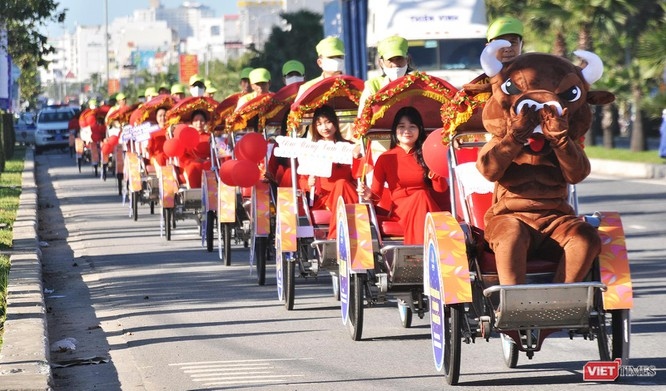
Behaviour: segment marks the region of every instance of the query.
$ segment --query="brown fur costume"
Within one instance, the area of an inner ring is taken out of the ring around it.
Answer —
[[[496,182],[492,205],[485,217],[486,225],[485,238],[495,253],[500,284],[507,285],[525,283],[527,258],[536,256],[560,262],[554,282],[574,282],[583,280],[600,250],[600,239],[595,229],[577,217],[568,201],[568,184],[578,183],[590,174],[590,163],[579,143],[591,124],[590,104],[605,104],[614,101],[614,96],[609,92],[589,91],[589,84],[600,77],[602,64],[596,55],[586,52],[578,52],[594,56],[599,61],[585,72],[564,58],[538,53],[524,54],[505,64],[492,62],[494,69],[484,69],[491,77],[492,95],[483,109],[483,125],[493,136],[478,155],[477,168],[488,180]]]

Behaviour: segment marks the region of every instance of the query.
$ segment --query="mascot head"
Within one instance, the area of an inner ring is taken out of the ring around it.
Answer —
[[[518,114],[525,105],[539,109],[547,105],[555,107],[560,115],[565,107],[568,112],[568,135],[573,140],[581,139],[590,127],[592,119],[590,105],[601,105],[613,102],[615,95],[606,91],[590,91],[590,85],[599,79],[603,72],[603,64],[600,58],[593,53],[580,50],[573,53],[588,63],[585,68],[578,67],[565,58],[541,53],[526,53],[509,62],[503,64],[495,58],[497,50],[510,45],[508,41],[499,40],[488,43],[481,56],[481,64],[485,72],[491,79],[492,95],[485,105],[482,116],[485,129],[495,136],[502,137],[506,135],[511,111]],[[524,148],[524,152],[537,155],[548,154],[551,150],[550,145],[544,140],[541,125],[537,125]]]

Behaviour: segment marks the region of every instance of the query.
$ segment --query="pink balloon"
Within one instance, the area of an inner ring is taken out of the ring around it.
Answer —
[[[261,134],[257,133],[248,133],[241,138],[236,145],[235,151],[235,155],[238,160],[248,160],[257,163],[261,161],[265,158],[267,151],[267,142]]]
[[[448,167],[447,146],[442,141],[441,129],[437,129],[432,131],[425,141],[422,147],[422,151],[424,160],[429,169],[434,173],[442,177],[449,177]]]
[[[220,178],[222,182],[229,186],[236,186],[233,177],[234,168],[238,164],[239,160],[228,160],[221,164],[219,169],[220,174]]]
[[[234,181],[238,186],[243,187],[250,187],[256,184],[256,183],[260,178],[260,171],[256,163],[248,160],[238,160],[233,170],[232,175]]]

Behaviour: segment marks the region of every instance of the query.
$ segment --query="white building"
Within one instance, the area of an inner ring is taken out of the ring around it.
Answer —
[[[304,9],[321,14],[323,14],[325,0],[242,0],[237,2],[240,14],[242,30],[243,43],[246,47],[253,44],[260,51],[268,39],[274,26],[279,26],[283,28],[289,27],[282,25],[283,21],[280,17],[280,13],[293,13]]]

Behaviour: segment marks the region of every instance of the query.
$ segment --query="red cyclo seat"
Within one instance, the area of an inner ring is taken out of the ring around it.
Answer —
[[[387,237],[404,237],[404,230],[397,220],[391,218],[386,216],[377,215],[381,235]]]
[[[466,198],[469,208],[471,215],[470,217],[472,225],[481,229],[485,229],[485,223],[484,218],[485,214],[492,204],[492,193],[470,193]]]
[[[535,258],[533,259],[528,259],[527,266],[527,273],[551,273],[556,271],[559,262]],[[492,251],[484,250],[479,258],[479,266],[483,274],[497,274],[495,255]]]
[[[251,198],[252,191],[252,187],[242,187],[241,190],[241,194],[243,198]]]
[[[330,223],[332,212],[328,210],[322,209],[312,209],[311,212],[313,223],[316,225],[327,225],[327,227]]]

